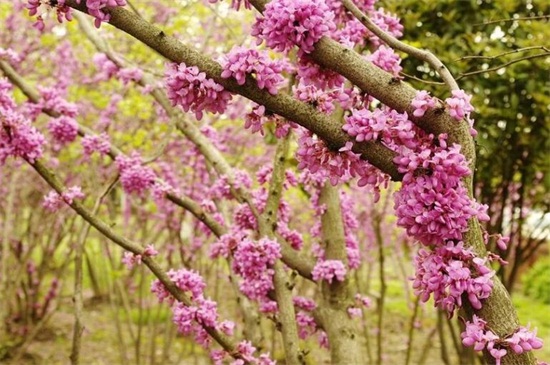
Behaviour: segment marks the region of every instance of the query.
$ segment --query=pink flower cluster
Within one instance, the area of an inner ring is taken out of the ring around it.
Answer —
[[[345,117],[346,124],[341,128],[352,137],[354,137],[357,142],[369,141],[378,139],[383,131],[386,130],[387,114],[378,108],[373,111],[366,109],[355,111],[350,115]]]
[[[68,204],[72,204],[74,199],[84,199],[84,194],[82,191],[80,186],[73,186],[68,189],[61,196],[55,191],[50,191],[44,198],[43,204],[42,204],[44,208],[51,212],[56,212],[61,207],[64,202]]]
[[[123,255],[122,262],[126,265],[128,269],[132,269],[135,264],[139,265],[142,261],[142,257],[146,256],[150,257],[155,256],[159,253],[158,252],[153,246],[154,245],[148,244],[141,254],[135,254],[131,252],[126,251]]]
[[[276,114],[270,113],[267,111],[263,105],[254,104],[253,109],[245,115],[245,129],[250,129],[252,133],[260,132],[261,135],[264,135],[264,127],[267,123],[274,125],[275,129],[274,134],[276,138],[282,138],[288,135],[288,134],[292,128],[296,128],[295,124]]]
[[[99,71],[92,80],[91,82],[106,81],[114,77],[119,79],[126,85],[133,81],[133,82],[137,82],[141,80],[143,73],[140,69],[136,68],[124,68],[120,69],[114,62],[110,60],[106,54],[102,53],[98,53],[93,56],[93,61]]]
[[[54,137],[55,141],[61,144],[65,144],[71,142],[75,140],[78,133],[78,124],[76,120],[68,116],[62,116],[60,117],[51,119],[48,124],[48,128],[53,137]]]
[[[85,156],[91,156],[95,151],[103,155],[107,155],[110,152],[111,148],[108,134],[102,133],[98,135],[87,135],[82,138],[81,141]]]
[[[115,162],[119,170],[121,183],[125,192],[129,194],[136,193],[137,195],[142,196],[144,192],[153,186],[156,176],[152,169],[143,165],[140,155],[134,151],[129,158],[123,155],[121,155],[116,157]]]
[[[8,156],[25,158],[28,162],[33,163],[42,156],[43,151],[43,147],[46,142],[45,138],[36,128],[31,125],[30,121],[14,110],[6,109],[0,104],[0,165],[4,164]]]
[[[269,358],[269,353],[261,354],[257,359],[252,355],[258,350],[254,347],[250,341],[241,341],[237,346],[235,350],[231,355],[239,358],[229,363],[231,365],[243,365],[247,364],[254,365],[276,365],[276,361]],[[210,355],[214,365],[222,365],[224,364],[223,360],[229,355],[226,351],[222,350],[215,350],[210,353]]]
[[[319,65],[311,60],[304,54],[298,61],[297,76],[298,80],[305,85],[311,85],[321,89],[330,89],[340,87],[344,84],[345,78],[337,72],[323,68]]]
[[[344,281],[345,277],[347,271],[345,265],[339,260],[326,260],[322,261],[318,261],[312,271],[312,277],[314,281],[325,280],[331,284],[334,278],[339,281]]]
[[[185,335],[194,335],[197,342],[205,347],[209,346],[211,340],[204,327],[214,328],[221,331],[227,335],[233,335],[234,323],[228,321],[218,322],[217,304],[211,300],[204,297],[205,284],[203,279],[197,272],[185,269],[179,270],[170,270],[167,274],[171,281],[181,290],[185,292],[189,292],[194,305],[187,306],[175,299],[158,279],[152,282],[151,291],[156,295],[160,302],[167,300],[171,307],[173,314],[173,321],[176,325],[181,333]]]
[[[266,51],[260,51],[239,46],[235,46],[224,58],[222,62],[223,70],[221,76],[223,78],[234,77],[239,85],[243,85],[246,80],[246,75],[253,75],[260,89],[266,89],[271,95],[276,95],[279,87],[285,79],[280,75],[283,70],[283,66],[280,62],[272,61]]]
[[[102,22],[109,22],[110,18],[110,13],[105,11],[110,7],[117,7],[126,5],[126,0],[86,0],[86,5],[89,14],[95,18],[94,23],[97,28],[99,28]],[[82,0],[77,0],[78,4]]]
[[[508,354],[508,349],[518,354],[525,352],[542,348],[543,343],[541,339],[536,336],[536,330],[532,332],[527,328],[523,327],[518,328],[512,335],[501,338],[488,328],[486,321],[474,315],[471,322],[467,320],[465,330],[461,335],[464,346],[473,346],[475,351],[487,350],[496,361],[496,365],[500,365],[502,358]]]
[[[334,14],[329,8],[324,0],[273,0],[266,5],[263,14],[263,18],[259,18],[253,26],[252,35],[258,38],[259,42],[265,41],[268,47],[280,52],[284,52],[288,51],[296,44],[300,49],[300,54],[313,52],[314,44],[323,36],[337,29],[334,20]]]
[[[445,101],[449,109],[449,114],[455,119],[459,121],[468,116],[474,109],[470,102],[472,97],[472,96],[467,94],[462,90],[452,90],[452,98],[447,98]]]
[[[413,116],[420,118],[429,110],[435,108],[436,104],[436,100],[428,94],[430,92],[424,91],[418,91],[414,99],[412,100],[411,105],[414,109]]]
[[[451,317],[455,310],[463,305],[461,296],[466,295],[470,303],[474,309],[482,309],[481,300],[489,297],[493,284],[491,279],[496,273],[485,266],[486,260],[476,257],[472,250],[464,247],[462,241],[456,244],[450,241],[445,245],[438,247],[432,251],[421,249],[415,259],[416,272],[413,287],[417,296],[425,303],[433,293],[435,305],[443,310],[447,310]]]
[[[37,159],[41,157],[43,152],[43,146],[46,142],[45,138],[37,129],[32,126],[30,121],[17,111],[17,106],[11,94],[12,85],[6,79],[0,78],[0,165],[3,165],[8,157],[21,157],[32,163]]]
[[[369,56],[368,55],[368,60],[377,66],[395,76],[399,76],[399,74],[402,70],[402,67],[400,65],[401,61],[400,57],[396,54],[392,48],[382,45],[381,46]]]
[[[405,228],[408,234],[426,245],[438,245],[449,239],[461,240],[463,232],[467,230],[468,220],[472,217],[477,217],[481,220],[488,220],[486,213],[486,206],[482,206],[469,199],[467,192],[460,179],[470,174],[467,162],[460,152],[460,146],[455,144],[448,149],[443,135],[439,141],[440,146],[431,150],[426,148],[418,153],[405,149],[401,149],[401,155],[394,159],[399,171],[404,174],[402,189],[394,194],[396,214],[398,218],[397,224]],[[419,176],[415,176],[417,171],[424,172]]]
[[[65,0],[59,0],[55,1],[47,0],[28,0],[26,7],[29,11],[29,16],[34,16],[38,14],[36,23],[33,24],[33,27],[40,31],[44,31],[45,25],[42,17],[43,13],[37,14],[41,11],[47,12],[48,11],[55,7],[56,9],[56,14],[58,22],[62,23],[65,18],[68,22],[72,20],[72,9],[65,4]]]
[[[348,181],[355,177],[359,177],[358,186],[371,185],[377,194],[380,185],[388,181],[388,177],[367,162],[362,160],[359,155],[354,153],[351,149],[353,145],[350,141],[338,151],[332,151],[327,148],[324,142],[308,132],[303,132],[298,141],[298,149],[296,153],[296,157],[299,163],[298,168],[302,170],[306,170],[320,179],[329,179],[332,185]]]
[[[167,64],[165,75],[165,80],[168,97],[174,106],[179,105],[186,112],[190,110],[194,112],[197,119],[201,119],[205,110],[214,113],[224,113],[232,94],[225,90],[222,86],[206,76],[205,72],[200,72],[196,66],[188,67],[183,63],[179,64]]]
[[[39,107],[38,112],[40,112],[43,110],[53,111],[62,115],[71,117],[75,118],[78,114],[78,110],[77,106],[73,103],[67,101],[62,95],[62,90],[58,88],[42,87],[38,87],[40,94],[41,98],[37,106]]]
[[[256,242],[245,240],[241,241],[236,248],[233,255],[232,267],[235,273],[244,278],[240,285],[240,289],[248,298],[256,300],[266,300],[268,292],[273,289],[273,279],[274,271],[272,268],[277,259],[281,257],[280,247],[278,243],[265,237]]]

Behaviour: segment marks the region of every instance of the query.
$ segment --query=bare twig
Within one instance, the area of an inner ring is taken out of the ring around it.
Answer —
[[[505,52],[492,56],[480,56],[476,55],[464,56],[457,59],[453,62],[457,62],[472,59],[480,59],[491,60],[505,56],[511,54],[530,51],[533,50],[542,50],[546,52],[550,52],[550,49],[544,46],[529,46],[531,47],[526,47],[513,50]]]
[[[485,73],[493,72],[511,65],[520,62],[532,59],[544,57],[549,57],[550,53],[539,53],[541,54],[532,55],[519,58],[494,67],[483,70],[478,70],[470,72],[462,73],[457,77],[457,80],[470,76],[477,75]]]
[[[550,15],[544,15],[540,16],[537,16],[521,17],[502,19],[494,20],[490,21],[486,21],[481,23],[476,23],[472,25],[474,26],[478,26],[487,25],[504,22],[524,21],[535,20],[550,19]]]

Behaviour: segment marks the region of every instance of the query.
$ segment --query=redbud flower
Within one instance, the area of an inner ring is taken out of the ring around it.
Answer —
[[[166,68],[165,79],[168,97],[174,106],[179,105],[186,112],[190,110],[194,112],[197,119],[201,120],[204,110],[214,113],[224,113],[232,94],[225,90],[222,86],[211,79],[207,78],[205,73],[200,71],[196,66],[188,67],[183,63],[180,64],[168,64]]]
[[[48,124],[48,128],[56,141],[62,144],[68,143],[74,141],[78,133],[78,123],[73,118],[66,116],[60,116],[62,117],[51,119]]]
[[[334,22],[334,14],[323,0],[273,0],[266,5],[263,14],[263,18],[259,18],[253,27],[252,35],[257,37],[260,43],[265,40],[268,47],[280,52],[284,52],[288,51],[296,44],[300,49],[300,54],[312,52],[314,45],[322,36],[335,30],[336,26]]]
[[[415,108],[413,115],[416,117],[420,117],[424,116],[425,112],[430,109],[434,108],[436,105],[436,101],[434,98],[430,97],[429,92],[422,90],[424,91],[418,91],[415,97],[411,102],[411,106]]]
[[[314,281],[325,280],[331,283],[335,279],[342,282],[345,278],[346,272],[346,268],[342,262],[338,260],[326,260],[324,261],[319,261],[315,266],[312,272],[312,277]]]
[[[459,121],[461,120],[471,113],[474,109],[470,102],[472,97],[472,96],[467,94],[462,90],[452,90],[452,97],[445,100],[446,103],[449,108],[449,114],[455,119]]]

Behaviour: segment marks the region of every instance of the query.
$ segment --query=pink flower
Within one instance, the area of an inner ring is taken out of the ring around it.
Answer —
[[[44,195],[43,207],[49,211],[52,212],[59,210],[63,203],[72,204],[74,199],[83,199],[84,195],[80,186],[74,186],[67,189],[67,191],[60,195],[55,191],[50,191],[45,197]]]
[[[323,0],[273,0],[266,5],[263,14],[263,18],[258,18],[253,27],[252,35],[258,38],[260,43],[264,40],[268,47],[280,52],[287,52],[296,44],[300,49],[299,54],[310,53],[313,49],[314,45],[322,36],[335,30],[336,26],[334,22],[334,14]]]
[[[391,73],[395,76],[399,76],[399,74],[402,70],[402,67],[400,65],[401,60],[399,56],[395,53],[393,49],[382,44],[378,49],[371,54],[368,58],[372,63],[384,70]]]
[[[73,118],[66,116],[62,116],[60,117],[51,119],[48,124],[48,128],[56,141],[62,144],[68,143],[74,141],[78,133],[78,123]]]
[[[110,144],[109,137],[106,133],[102,133],[99,135],[87,135],[82,138],[81,142],[84,152],[85,156],[91,156],[95,151],[103,155],[107,155],[110,152],[111,148]]]
[[[140,155],[134,151],[130,157],[128,157],[121,155],[116,157],[115,162],[119,170],[121,183],[125,192],[129,194],[135,193],[142,197],[144,192],[153,186],[156,176],[152,169],[142,165],[142,161]]]
[[[243,85],[246,80],[246,75],[250,75],[254,76],[260,89],[266,89],[271,95],[276,95],[279,87],[284,80],[281,74],[283,70],[283,65],[276,61],[272,61],[266,51],[259,51],[238,46],[235,46],[224,58],[222,62],[223,70],[221,77],[226,78],[234,77],[239,85]]]
[[[4,164],[8,157],[20,157],[25,159],[32,163],[37,159],[41,157],[43,153],[43,147],[46,142],[45,138],[37,129],[32,126],[30,121],[12,109],[7,109],[0,105],[0,165]]]
[[[197,119],[201,119],[205,110],[214,113],[224,113],[232,94],[225,90],[222,86],[211,79],[207,78],[205,73],[200,71],[196,66],[188,67],[183,63],[180,64],[168,64],[166,68],[165,79],[168,97],[174,106],[179,105],[186,112],[190,110],[194,112]]]
[[[449,114],[455,119],[459,121],[461,120],[471,113],[474,109],[470,102],[472,97],[472,96],[467,94],[462,90],[452,90],[452,97],[445,100],[449,109]]]
[[[343,281],[347,272],[346,268],[342,262],[338,260],[326,260],[317,262],[312,272],[312,277],[314,281],[325,280],[331,284],[334,278],[339,281]]]
[[[429,92],[425,91],[418,91],[414,99],[412,100],[411,105],[415,109],[413,113],[414,116],[419,118],[424,116],[425,112],[432,109],[436,106],[436,101],[434,98],[430,97]]]

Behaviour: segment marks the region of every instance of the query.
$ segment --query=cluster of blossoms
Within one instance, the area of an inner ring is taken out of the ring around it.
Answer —
[[[44,146],[46,142],[45,138],[35,127],[31,125],[31,121],[24,116],[17,110],[17,106],[11,94],[11,84],[4,79],[0,79],[0,165],[4,164],[8,157],[21,157],[32,163],[42,156]]]
[[[28,2],[26,7],[29,9],[29,15],[33,16],[37,15],[37,21],[33,26],[39,30],[44,30],[45,26],[42,15],[54,8],[56,9],[56,15],[58,22],[62,23],[65,18],[68,22],[72,20],[72,9],[66,5],[65,0],[27,0]],[[126,6],[126,0],[86,0],[85,2],[89,14],[95,18],[94,24],[98,29],[102,22],[109,22],[110,18],[110,14],[104,10],[109,7]],[[80,4],[81,0],[77,0],[77,3]]]
[[[449,239],[461,240],[463,232],[467,231],[467,225],[470,218],[475,217],[486,222],[489,218],[486,214],[487,207],[470,200],[460,179],[470,174],[468,163],[460,151],[460,146],[455,144],[449,148],[445,142],[446,136],[442,135],[439,139],[439,147],[427,148],[415,153],[407,149],[403,148],[400,155],[394,159],[399,171],[404,174],[403,185],[400,191],[395,194],[395,207],[399,225],[406,228],[408,234],[426,245],[436,245]],[[422,175],[416,176],[417,171],[423,171]]]
[[[260,132],[264,136],[264,126],[269,123],[272,123],[275,127],[274,134],[276,138],[283,138],[288,135],[288,134],[292,128],[296,128],[295,124],[276,114],[270,113],[266,110],[264,106],[256,104],[250,112],[245,115],[245,129],[250,129],[252,133]]]
[[[159,253],[158,252],[151,244],[146,246],[146,247],[141,254],[135,254],[131,252],[126,251],[123,255],[122,262],[126,265],[129,270],[135,266],[133,265],[137,265],[141,264],[142,260],[143,257],[146,256],[150,257],[155,256]]]
[[[284,79],[281,74],[284,68],[283,64],[279,62],[271,60],[266,51],[259,51],[238,46],[235,46],[224,58],[222,62],[223,70],[221,76],[223,78],[234,77],[239,85],[243,85],[246,80],[246,75],[253,75],[260,89],[266,89],[270,94],[275,95],[278,93],[278,87],[283,83]]]
[[[107,12],[105,12],[106,8],[111,7],[121,7],[126,5],[126,0],[86,0],[86,5],[89,14],[95,18],[94,23],[97,28],[99,28],[102,22],[109,22],[110,18],[110,14]],[[82,0],[77,0],[78,4]]]
[[[379,187],[388,182],[388,177],[367,162],[361,159],[359,155],[351,151],[352,143],[348,142],[345,146],[336,151],[331,151],[324,142],[309,132],[302,132],[298,142],[298,149],[296,153],[296,158],[298,161],[298,168],[302,170],[307,170],[309,174],[314,174],[319,178],[328,179],[332,185],[337,185],[338,183],[347,182],[353,178],[358,177],[358,186],[364,186],[368,185],[374,189],[374,193],[379,196]]]
[[[82,138],[81,141],[85,156],[91,156],[95,151],[103,155],[107,155],[110,152],[111,148],[108,134],[102,133],[98,135],[87,135]]]
[[[205,110],[214,113],[224,113],[232,94],[225,90],[222,86],[206,76],[205,72],[200,72],[196,66],[188,67],[183,63],[180,64],[168,64],[166,68],[165,77],[165,82],[167,89],[167,94],[173,106],[178,105],[186,112],[190,110],[194,112],[197,119],[201,119]]]
[[[414,109],[413,116],[418,118],[423,117],[426,112],[431,109],[435,108],[437,104],[435,98],[431,97],[427,91],[421,90],[423,91],[418,91],[411,103],[411,105]]]
[[[327,281],[332,284],[333,279],[336,279],[338,281],[344,281],[347,270],[343,262],[339,260],[325,260],[317,262],[312,271],[312,278],[316,281],[323,280]]]
[[[273,280],[274,270],[272,267],[275,263],[277,259],[281,258],[281,250],[278,243],[265,237],[256,242],[251,240],[243,233],[231,233],[221,236],[218,242],[213,245],[211,256],[214,257],[220,256],[227,257],[233,257],[232,264],[232,270],[243,279],[239,287],[242,293],[251,299],[260,302],[262,311],[267,312],[271,312],[276,311],[276,303],[272,301],[268,298],[269,291],[273,290]]]
[[[299,47],[299,54],[308,53],[312,52],[315,44],[321,37],[330,33],[336,30],[336,26],[334,22],[334,14],[329,8],[324,0],[275,0],[268,3],[265,8],[262,18],[258,18],[253,27],[252,35],[258,38],[259,43],[265,41],[268,47],[280,52],[286,52],[296,45]]]
[[[185,269],[179,270],[170,270],[167,274],[171,281],[182,291],[190,293],[193,305],[186,305],[175,299],[158,279],[152,282],[151,291],[156,295],[160,302],[167,300],[172,310],[174,323],[178,328],[179,332],[185,335],[194,335],[196,341],[205,347],[210,345],[211,340],[204,327],[214,328],[228,335],[233,335],[234,323],[228,321],[218,322],[217,304],[211,300],[204,297],[204,290],[206,286],[203,279],[197,272]]]
[[[488,328],[486,321],[474,315],[472,321],[467,321],[465,331],[461,334],[462,342],[465,346],[473,346],[475,351],[487,350],[492,357],[495,358],[497,365],[501,365],[501,359],[508,354],[508,349],[517,354],[542,348],[542,340],[536,336],[536,330],[532,332],[527,328],[521,327],[512,334],[505,337],[501,338]]]
[[[472,97],[472,96],[467,94],[462,90],[452,90],[452,97],[445,100],[450,114],[453,118],[459,121],[465,118],[469,124],[470,128],[470,134],[473,136],[477,136],[477,131],[473,128],[474,120],[470,117],[471,113],[474,109],[470,102]]]
[[[73,186],[68,189],[60,195],[54,191],[50,191],[45,197],[44,195],[43,207],[49,211],[54,212],[58,210],[64,203],[71,205],[74,199],[84,199],[84,194],[79,186]]]
[[[37,15],[37,20],[33,25],[37,30],[42,31],[46,28],[44,22],[42,15],[44,14],[41,12],[47,12],[51,10],[55,7],[56,9],[56,16],[59,23],[62,23],[65,18],[68,22],[72,20],[72,9],[65,4],[65,0],[28,0],[26,7],[29,11],[29,15],[33,16]]]
[[[123,155],[117,156],[115,162],[119,170],[121,183],[125,192],[129,194],[135,193],[141,197],[145,191],[150,189],[153,186],[156,176],[152,169],[143,165],[141,157],[137,152],[133,152],[130,157],[125,156]]]
[[[262,354],[257,358],[252,355],[258,350],[254,347],[250,341],[241,341],[236,347],[235,352],[231,355],[240,357],[239,358],[229,363],[231,365],[243,365],[247,364],[256,365],[276,365],[276,361],[271,359],[269,356],[269,353]],[[222,350],[215,350],[210,353],[210,355],[214,365],[222,365],[224,364],[223,360],[229,355],[226,351]]]
[[[399,76],[399,74],[402,70],[402,67],[400,65],[401,60],[399,56],[395,53],[393,49],[382,44],[378,49],[368,56],[368,60],[377,66],[395,76]]]
[[[449,110],[449,114],[455,119],[459,121],[469,115],[474,109],[470,102],[472,97],[472,96],[467,94],[462,90],[452,90],[452,97],[445,100]]]
[[[438,247],[431,252],[421,248],[415,259],[416,272],[413,287],[417,296],[425,303],[433,293],[435,305],[443,310],[447,310],[451,316],[457,308],[462,307],[462,295],[466,294],[471,305],[475,309],[481,309],[481,300],[489,297],[493,284],[491,279],[496,273],[485,266],[486,260],[476,257],[472,250],[464,247],[462,242],[456,243],[449,241],[446,245]]]
[[[106,81],[114,77],[121,80],[125,86],[131,82],[137,82],[141,80],[143,73],[139,68],[119,68],[114,62],[110,60],[106,54],[102,53],[99,53],[93,56],[93,61],[99,71],[94,75],[94,78],[90,81],[95,82],[102,81]]]
[[[62,116],[60,117],[51,119],[48,124],[48,128],[53,137],[55,141],[61,144],[69,143],[75,140],[77,136],[78,132],[78,125],[77,121],[73,118],[68,116]]]

